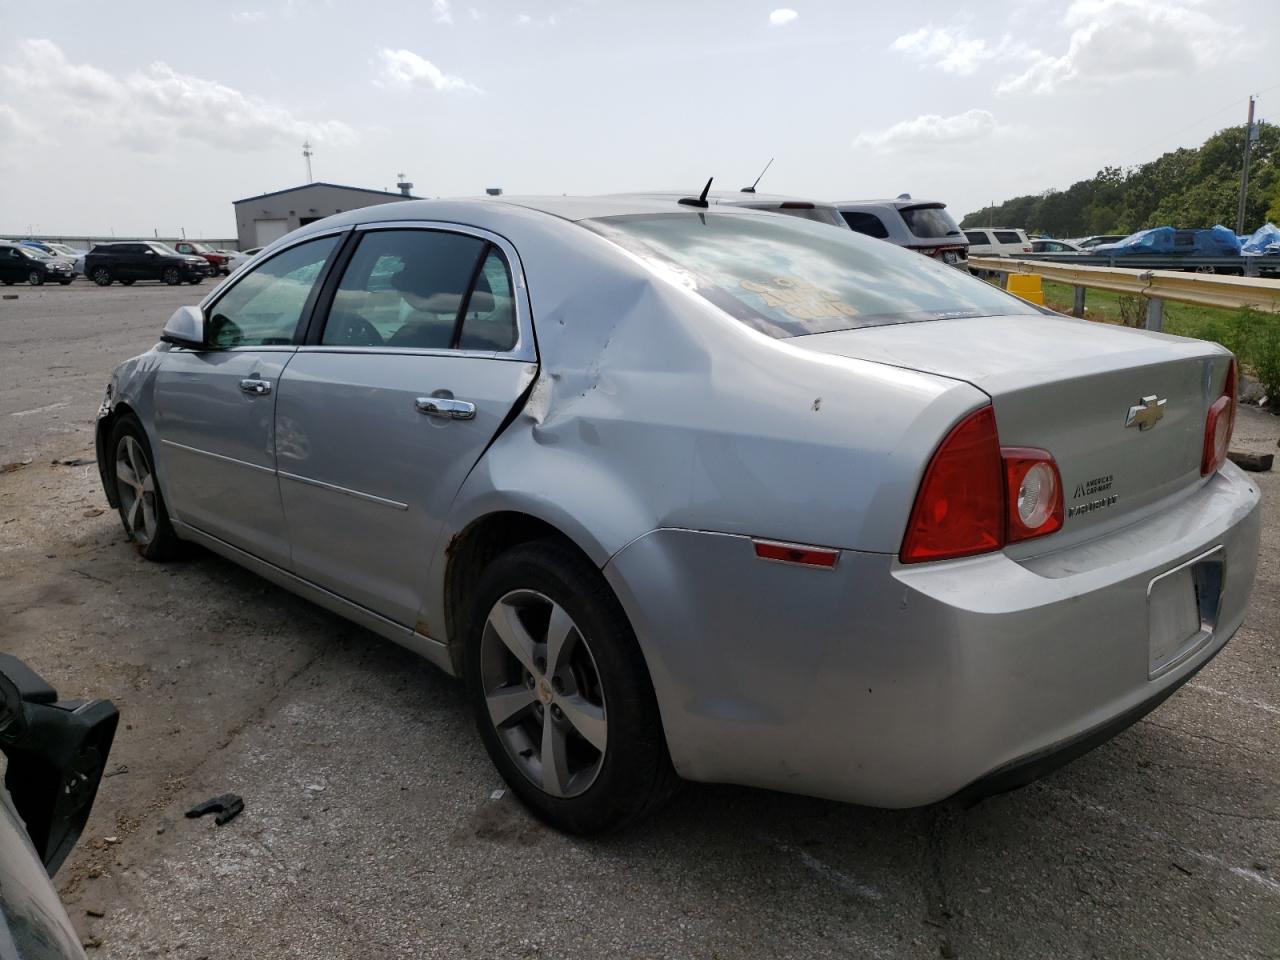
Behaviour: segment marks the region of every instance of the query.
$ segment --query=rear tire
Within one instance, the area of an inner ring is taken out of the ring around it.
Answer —
[[[93,272],[92,278],[95,284],[104,287],[109,286],[113,283],[113,278],[109,269],[105,267],[97,267]]]
[[[109,446],[111,460],[108,465],[117,496],[119,514],[127,536],[139,553],[148,560],[162,563],[180,555],[181,543],[173,529],[154,468],[154,460],[145,432],[136,416],[127,413],[119,417],[112,430]]]
[[[641,650],[621,606],[599,571],[572,548],[554,539],[520,545],[495,559],[481,576],[464,630],[466,687],[482,741],[505,781],[532,813],[558,830],[583,836],[619,829],[655,811],[680,784],[670,761],[653,688]],[[544,768],[543,753],[553,751]]]

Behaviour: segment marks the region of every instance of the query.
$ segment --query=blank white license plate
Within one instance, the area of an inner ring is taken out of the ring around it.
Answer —
[[[1149,654],[1149,675],[1153,677],[1188,656],[1209,639],[1216,625],[1221,593],[1223,565],[1223,550],[1217,549],[1151,581],[1148,588]]]

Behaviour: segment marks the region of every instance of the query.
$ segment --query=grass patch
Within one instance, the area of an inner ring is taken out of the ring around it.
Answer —
[[[1259,381],[1269,397],[1280,397],[1280,317],[1255,311],[1206,307],[1165,301],[1163,332],[1216,342],[1234,352],[1247,372]],[[1140,327],[1145,321],[1146,303],[1144,298],[1096,289],[1086,289],[1086,318],[1094,321]],[[1043,282],[1046,307],[1070,314],[1074,300],[1073,288],[1066,284]]]

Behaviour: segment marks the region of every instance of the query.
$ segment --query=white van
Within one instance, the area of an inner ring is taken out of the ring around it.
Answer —
[[[1032,252],[1031,242],[1024,230],[1008,228],[969,228],[964,230],[965,237],[969,240],[969,256],[1016,256]]]

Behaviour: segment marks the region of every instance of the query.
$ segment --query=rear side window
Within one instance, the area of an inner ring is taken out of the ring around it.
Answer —
[[[928,205],[916,207],[902,207],[899,211],[909,230],[916,238],[927,238],[959,237],[960,233],[959,227],[949,213],[941,206]]]
[[[883,222],[878,216],[870,213],[854,211],[840,211],[851,230],[874,238],[887,239],[889,235],[888,231]]]
[[[1006,244],[1022,244],[1023,240],[1016,231],[995,231],[994,235],[997,243]]]
[[[390,230],[365,233],[347,268],[335,296],[321,340],[323,345],[431,349],[509,350],[515,345],[515,314],[510,277],[504,260],[488,241],[473,236],[432,230]]]
[[[991,243],[984,231],[967,231],[963,234],[971,245],[987,245]]]
[[[1040,313],[1033,307],[944,263],[854,233],[780,218],[727,214],[683,212],[666,214],[612,217],[583,223],[752,328],[777,338],[863,327],[961,317]]]

